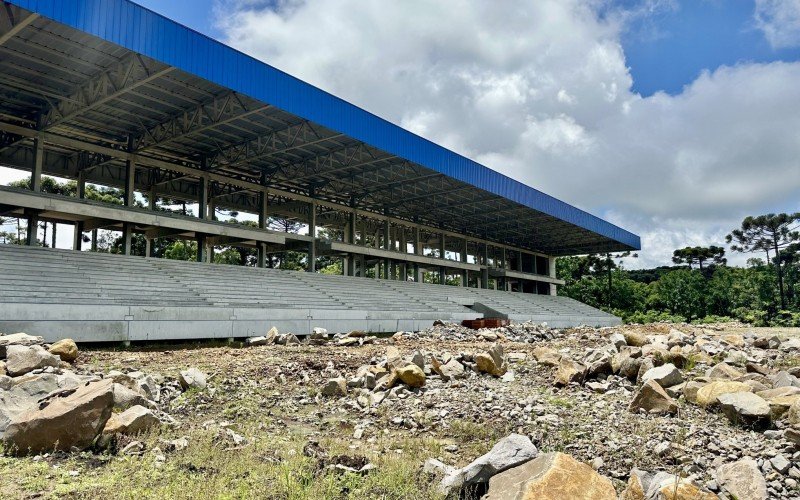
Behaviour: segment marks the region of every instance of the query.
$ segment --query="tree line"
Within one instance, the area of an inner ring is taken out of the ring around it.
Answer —
[[[701,322],[738,320],[757,325],[800,326],[800,213],[783,213],[746,217],[739,228],[733,229],[725,239],[730,251],[752,255],[744,267],[727,266],[726,248],[721,246],[687,247],[675,250],[672,259],[674,265],[651,269],[625,270],[621,260],[630,254],[609,254],[559,258],[557,262],[557,276],[567,283],[559,289],[559,295],[565,295],[618,315],[628,322],[646,322],[664,320]]]

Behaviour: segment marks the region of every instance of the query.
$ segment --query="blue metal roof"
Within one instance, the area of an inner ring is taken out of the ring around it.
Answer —
[[[337,97],[128,0],[11,0],[13,4],[69,26],[259,100],[450,177],[611,239],[631,249],[640,249],[640,238],[628,231],[495,171],[406,130]]]

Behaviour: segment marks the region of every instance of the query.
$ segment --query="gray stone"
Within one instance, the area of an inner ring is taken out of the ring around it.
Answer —
[[[478,458],[465,467],[446,476],[440,484],[440,491],[446,495],[481,484],[487,483],[491,477],[498,473],[526,462],[538,456],[538,451],[528,437],[518,434],[511,434],[496,443],[488,453]]]
[[[632,401],[629,406],[629,411],[636,412],[643,410],[653,413],[676,413],[678,409],[677,404],[664,390],[664,389],[654,381],[650,380],[643,384]]]
[[[40,336],[35,336],[24,333],[17,333],[5,335],[0,334],[0,359],[6,358],[6,351],[8,346],[15,345],[24,346],[41,345],[44,343],[44,339]]]
[[[791,462],[782,454],[779,454],[769,460],[773,468],[782,474],[786,474],[791,466]]]
[[[107,379],[88,384],[75,390],[58,391],[39,403],[39,408],[17,415],[8,426],[3,439],[6,449],[15,454],[38,453],[56,450],[69,450],[74,447],[83,449],[91,445],[102,429],[112,413],[113,399],[113,382]]]
[[[250,337],[245,340],[245,345],[251,347],[256,346],[267,345],[272,342],[265,336],[256,336],[254,337]]]
[[[29,372],[36,369],[47,367],[57,367],[61,360],[58,356],[51,354],[40,345],[25,346],[21,345],[9,345],[6,350],[6,370],[10,376],[15,377]]]
[[[718,399],[719,404],[722,411],[733,423],[762,428],[769,426],[770,416],[770,408],[767,401],[753,393],[749,392],[734,392],[720,395]]]
[[[114,405],[114,409],[123,411],[129,408],[137,405],[146,407],[151,409],[155,407],[154,403],[146,398],[143,394],[126,386],[119,383],[114,383],[113,387]]]
[[[674,386],[683,382],[683,378],[679,370],[671,363],[668,363],[658,367],[652,368],[646,372],[642,378],[642,383],[652,379],[663,388]]]
[[[179,383],[184,390],[193,389],[202,390],[206,388],[207,384],[207,376],[197,368],[193,367],[180,372]]]
[[[346,380],[342,376],[337,378],[329,379],[327,383],[323,387],[321,392],[323,396],[332,397],[339,397],[343,396],[347,394],[347,384]]]
[[[768,499],[766,482],[758,467],[757,463],[752,458],[746,458],[735,462],[717,467],[715,480],[721,489],[736,498],[742,500],[764,500]]]
[[[622,334],[618,333],[612,333],[608,338],[612,345],[618,350],[627,345],[625,338]]]
[[[136,405],[119,414],[112,415],[105,424],[103,431],[103,437],[107,439],[116,434],[135,435],[160,425],[160,420],[154,415],[152,411],[140,405]]]

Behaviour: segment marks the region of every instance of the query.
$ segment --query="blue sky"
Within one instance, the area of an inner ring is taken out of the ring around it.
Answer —
[[[724,245],[725,237],[746,215],[800,211],[800,12],[800,0],[503,0],[504,10],[497,9],[497,0],[305,0],[296,3],[271,0],[137,0],[140,4],[239,49],[448,148],[642,236],[643,249],[629,267],[648,267],[669,264],[673,249],[689,246]],[[21,173],[0,172],[0,183],[17,179]],[[729,263],[742,264],[747,256],[729,253]],[[68,241],[70,232],[58,231]]]
[[[658,8],[648,15],[639,15],[630,22],[621,39],[627,63],[633,78],[633,90],[647,97],[660,90],[675,95],[705,70],[712,71],[723,65],[732,65],[743,62],[796,61],[800,59],[800,47],[784,48],[773,48],[753,22],[754,0],[675,0],[670,7]],[[217,0],[134,0],[142,5],[214,38],[223,39],[225,34],[217,28],[214,8]],[[629,8],[642,4],[643,0],[620,0],[615,7]]]

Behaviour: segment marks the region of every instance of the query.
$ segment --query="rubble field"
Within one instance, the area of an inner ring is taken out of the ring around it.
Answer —
[[[422,332],[400,332],[381,338],[360,331],[332,334],[318,328],[307,339],[273,329],[243,342],[87,347],[65,340],[48,346],[40,337],[18,333],[0,335],[0,498],[307,498],[666,499],[800,499],[800,329],[751,328],[740,324],[656,324],[598,328],[550,329],[546,325],[524,324],[477,330],[441,322]]]

